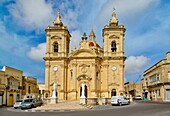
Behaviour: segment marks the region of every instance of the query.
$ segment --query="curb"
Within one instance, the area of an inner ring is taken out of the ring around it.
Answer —
[[[18,110],[10,108],[7,108],[8,111],[17,112],[68,112],[83,111],[93,111],[111,109],[124,108],[122,107],[114,107],[109,105],[107,105],[111,107],[103,106],[102,107],[104,108],[98,108],[100,109],[97,108],[96,110],[95,106],[88,105],[84,104],[79,104],[85,107],[86,108],[88,109],[63,109],[59,110],[53,109],[46,110],[42,109],[32,109]],[[134,101],[130,106],[132,106],[136,104]],[[126,107],[128,106],[123,106]]]
[[[64,112],[77,111],[75,110],[35,110],[34,109],[25,111],[26,112]]]

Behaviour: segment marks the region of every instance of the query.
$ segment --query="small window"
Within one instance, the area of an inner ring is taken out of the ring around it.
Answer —
[[[28,89],[28,93],[31,93],[31,87],[29,85]]]
[[[25,90],[25,86],[23,86],[23,90]]]
[[[170,72],[168,72],[168,81],[170,81]]]
[[[71,71],[70,78],[71,80],[73,76],[73,72]]]
[[[112,52],[116,52],[117,48],[116,47],[116,42],[114,40],[111,44],[111,48]]]
[[[58,52],[58,43],[55,43],[54,46],[54,52]]]
[[[42,90],[42,94],[44,94],[44,91],[46,90]]]
[[[98,72],[96,72],[96,73],[96,77],[98,80],[99,76]]]
[[[41,90],[39,90],[39,94],[41,94]]]

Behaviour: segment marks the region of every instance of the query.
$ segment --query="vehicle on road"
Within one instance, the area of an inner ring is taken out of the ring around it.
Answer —
[[[114,105],[120,105],[118,106],[126,105],[130,104],[130,102],[126,97],[122,96],[112,96],[111,99],[111,103],[112,107]]]
[[[138,96],[134,97],[134,100],[142,100],[142,97],[141,96]]]
[[[30,98],[28,99],[24,99],[24,100],[21,104],[21,109],[28,109],[40,106],[42,105],[42,101],[40,100],[38,100],[34,98]]]
[[[17,100],[14,104],[13,107],[16,109],[21,107],[21,105],[24,100],[23,99],[19,99],[21,100]]]

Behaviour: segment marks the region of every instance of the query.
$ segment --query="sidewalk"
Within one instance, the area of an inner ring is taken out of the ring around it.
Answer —
[[[151,100],[153,101],[149,100],[137,100],[133,102],[147,103],[159,103],[166,104],[170,104],[170,102],[166,101],[159,101]]]
[[[79,104],[79,101],[58,101],[58,103],[54,104],[49,104],[43,105],[39,107],[32,109],[36,111],[37,110],[87,110],[88,108]]]

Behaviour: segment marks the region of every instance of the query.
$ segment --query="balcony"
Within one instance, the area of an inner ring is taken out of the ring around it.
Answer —
[[[156,80],[158,81],[154,81],[150,82],[150,85],[156,85],[161,83],[160,80]]]
[[[6,89],[6,86],[4,84],[0,84],[0,89]]]

